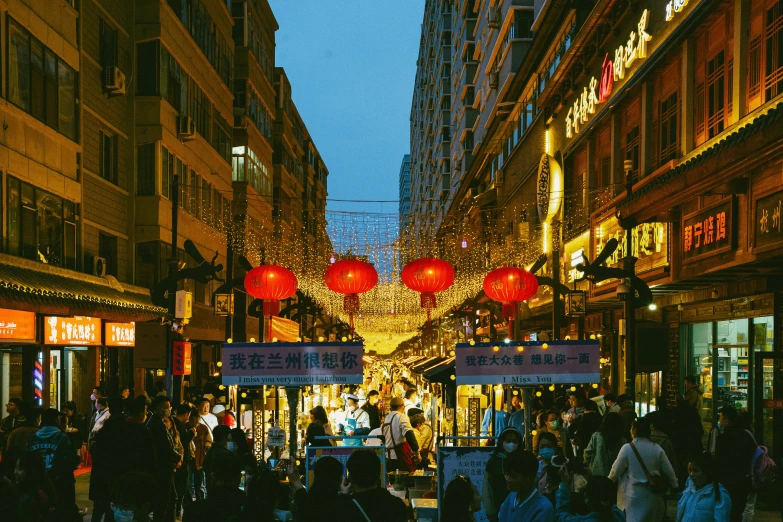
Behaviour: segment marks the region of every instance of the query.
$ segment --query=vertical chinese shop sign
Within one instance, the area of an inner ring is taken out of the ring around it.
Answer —
[[[490,343],[477,343],[473,345],[462,343],[456,344],[456,381],[457,385],[468,384],[512,384],[524,386],[535,386],[541,384],[556,384],[595,383],[600,381],[599,360],[599,341],[580,340],[576,341]]]
[[[783,191],[779,191],[756,200],[754,216],[754,250],[764,250],[775,246],[783,242],[783,224],[781,220],[783,217]]]
[[[222,345],[222,384],[297,386],[323,384],[361,384],[363,380],[363,343],[234,343]]]

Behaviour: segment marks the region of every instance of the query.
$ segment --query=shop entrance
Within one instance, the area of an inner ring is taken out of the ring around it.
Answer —
[[[635,387],[637,395],[635,404],[637,415],[641,417],[649,413],[656,411],[658,407],[657,402],[658,397],[662,394],[663,371],[658,372],[644,373],[637,373],[635,376]]]
[[[768,353],[760,352],[755,354],[755,362],[754,385],[755,391],[753,404],[754,412],[754,429],[758,443],[765,445],[776,462],[780,462],[781,457],[783,457],[783,353]]]

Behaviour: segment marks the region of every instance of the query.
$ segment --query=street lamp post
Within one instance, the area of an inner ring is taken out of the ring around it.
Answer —
[[[626,323],[625,330],[626,388],[626,393],[635,401],[636,346],[635,329],[635,303],[633,286],[629,284],[629,295],[625,296],[624,309]],[[623,270],[631,280],[635,275],[635,265],[637,258],[633,256],[633,229],[632,225],[625,225],[625,256],[623,260]],[[625,160],[624,164],[626,187],[626,197],[631,198],[633,182],[632,177],[633,160]]]

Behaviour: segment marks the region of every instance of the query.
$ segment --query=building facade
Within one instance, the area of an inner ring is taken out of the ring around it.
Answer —
[[[276,20],[266,0],[211,2],[200,0],[83,1],[55,0],[47,3],[16,0],[0,3],[4,41],[1,108],[5,130],[0,138],[3,197],[0,303],[9,326],[0,336],[3,369],[0,379],[3,400],[16,396],[57,407],[72,399],[86,412],[91,387],[102,382],[110,394],[127,384],[139,391],[151,387],[167,364],[164,356],[144,352],[136,342],[136,325],[167,316],[167,307],[153,304],[150,292],[169,274],[169,259],[179,259],[181,268],[194,268],[201,262],[185,252],[185,240],[191,241],[206,259],[224,265],[223,276],[243,277],[242,255],[254,266],[271,259],[266,250],[287,226],[298,239],[297,247],[315,257],[328,243],[325,231],[326,168],[297,114],[300,139],[275,140],[275,128],[285,126],[279,107],[291,95],[280,93],[274,59]],[[260,320],[246,317],[244,294],[236,292],[236,315],[231,321],[215,314],[214,294],[221,282],[186,279],[177,287],[193,294],[193,315],[183,334],[193,345],[190,385],[199,386],[214,372],[220,343],[227,338],[261,338]],[[284,147],[302,166],[299,177],[275,179],[275,166],[282,155],[274,146]],[[278,191],[291,195],[282,206],[275,205]],[[176,250],[172,248],[174,218],[176,214]]]
[[[779,367],[783,358],[780,279],[783,256],[780,221],[783,151],[779,81],[783,65],[775,46],[783,27],[781,2],[768,0],[728,0],[716,2],[573,2],[550,0],[533,3],[532,39],[497,102],[481,111],[486,135],[473,143],[472,162],[452,191],[452,202],[441,229],[480,217],[489,266],[511,263],[527,266],[542,253],[548,254],[545,269],[570,289],[556,300],[546,285],[523,308],[523,333],[545,333],[552,338],[594,338],[601,341],[603,384],[620,393],[632,382],[640,415],[661,407],[661,396],[672,406],[684,391],[684,376],[695,376],[704,394],[702,417],[707,434],[715,423],[720,406],[731,405],[750,414],[758,438],[780,459],[783,416],[774,408],[781,399]],[[635,310],[635,327],[631,331],[618,295],[620,280],[586,281],[576,266],[597,258],[612,237],[620,243],[603,264],[622,268],[626,256],[635,258],[634,273],[652,289],[653,305]],[[567,315],[571,291],[587,292],[586,315]],[[503,43],[500,56],[510,48]]]
[[[411,213],[411,162],[409,154],[405,154],[400,167],[399,178],[399,207],[398,212],[400,216],[400,222],[401,228],[403,227]]]

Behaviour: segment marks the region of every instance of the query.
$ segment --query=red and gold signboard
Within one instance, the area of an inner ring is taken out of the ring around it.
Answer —
[[[175,341],[173,344],[173,353],[172,357],[173,361],[172,371],[172,375],[181,375],[179,376],[189,375],[191,371],[191,342]]]
[[[135,322],[123,323],[119,323],[107,322],[105,325],[105,346],[130,347],[135,346]]]
[[[49,345],[67,345],[90,346],[98,346],[102,344],[101,327],[101,319],[83,316],[67,317],[45,316],[44,333],[44,344]]]
[[[0,339],[6,340],[25,341],[36,341],[35,328],[35,313],[30,312],[6,309],[0,309]]]
[[[762,399],[762,408],[771,409],[783,409],[783,400],[779,399]]]

